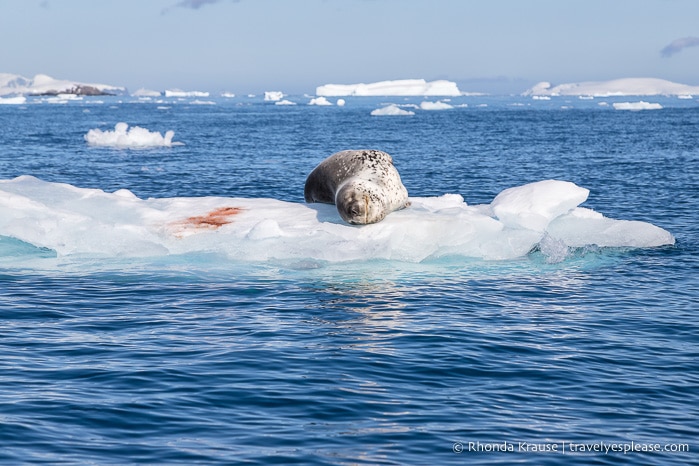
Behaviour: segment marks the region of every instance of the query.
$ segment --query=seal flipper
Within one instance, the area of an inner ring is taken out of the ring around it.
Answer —
[[[306,180],[304,188],[304,198],[306,203],[318,203],[335,204],[335,187],[330,178],[324,175],[322,167],[318,165],[309,175]]]

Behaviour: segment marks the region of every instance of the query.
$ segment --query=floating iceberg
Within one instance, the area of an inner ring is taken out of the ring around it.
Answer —
[[[405,110],[401,108],[394,104],[391,104],[384,107],[373,110],[371,113],[372,116],[408,116],[416,114],[411,111]]]
[[[15,96],[17,97],[0,98],[0,105],[20,105],[26,103],[27,99],[23,96]]]
[[[633,111],[663,109],[662,105],[658,103],[651,103],[644,101],[637,102],[617,102],[612,104],[614,109],[619,110],[629,110]]]
[[[162,96],[160,91],[151,90],[143,88],[140,88],[131,94],[131,96],[138,97],[158,97]]]
[[[91,129],[84,137],[88,144],[95,146],[123,148],[170,147],[183,144],[179,142],[173,142],[174,131],[168,130],[163,137],[160,132],[152,132],[144,128],[136,126],[129,129],[128,123],[120,122],[115,125],[114,131],[103,131],[99,129]]]
[[[308,105],[325,106],[332,106],[333,104],[324,97],[319,97],[313,98],[309,101]]]
[[[275,104],[275,105],[282,106],[292,106],[297,105],[295,102],[285,99],[274,102],[276,103]]]
[[[420,103],[420,107],[422,110],[426,110],[430,111],[435,110],[440,110],[453,109],[454,107],[446,102],[438,101],[434,102],[428,101],[424,101]]]
[[[209,97],[209,92],[199,91],[185,91],[177,89],[165,90],[165,97],[170,98],[176,98],[197,97]]]
[[[316,95],[329,97],[330,96],[457,96],[462,95],[455,82],[440,80],[428,82],[423,79],[408,79],[404,80],[384,81],[366,84],[362,83],[345,85],[341,84],[328,84],[317,87],[316,91]]]
[[[265,91],[264,96],[264,101],[269,101],[273,102],[280,101],[284,96],[283,92],[279,91]]]
[[[215,101],[207,100],[203,100],[195,99],[189,102],[189,103],[193,105],[216,105],[216,103]]]
[[[654,78],[625,78],[607,81],[594,81],[575,83],[569,83],[553,86],[548,82],[541,82],[526,91],[521,95],[528,96],[588,96],[601,97],[624,96],[671,95],[695,94],[699,93],[699,86],[691,86]]]
[[[38,74],[31,79],[23,77],[19,75],[4,73],[0,73],[0,96],[20,94],[21,95],[52,95],[65,94],[88,95],[120,94],[125,92],[125,88],[104,84],[90,84],[73,81],[56,79],[44,74]]]
[[[564,259],[568,248],[595,245],[606,247],[653,247],[675,243],[670,233],[649,223],[609,219],[589,209],[577,207],[587,196],[587,190],[568,182],[549,180],[505,190],[489,205],[468,206],[460,195],[448,194],[438,197],[413,197],[408,208],[392,213],[379,223],[358,227],[343,223],[333,205],[295,203],[263,198],[254,199],[217,197],[141,199],[124,189],[112,193],[65,184],[46,182],[30,176],[22,176],[9,180],[0,180],[0,235],[54,250],[59,255],[84,254],[139,257],[206,252],[215,252],[240,261],[313,260],[335,262],[379,259],[416,262],[448,256],[501,260],[523,257],[534,249],[553,252],[555,260]]]

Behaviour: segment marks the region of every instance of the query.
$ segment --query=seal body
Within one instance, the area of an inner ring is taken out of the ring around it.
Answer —
[[[304,190],[305,201],[309,203],[313,202],[335,204],[341,217],[350,224],[368,224],[381,221],[388,213],[409,206],[407,190],[404,186],[389,154],[376,150],[345,150],[332,155],[320,163],[307,177]]]

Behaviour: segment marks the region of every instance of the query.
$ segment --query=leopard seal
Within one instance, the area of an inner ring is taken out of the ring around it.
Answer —
[[[343,220],[351,224],[359,225],[375,223],[382,220],[391,212],[405,208],[409,205],[407,190],[404,186],[389,154],[378,150],[346,150],[336,153],[323,160],[307,177],[304,189],[304,198],[307,203],[321,203],[334,204]]]

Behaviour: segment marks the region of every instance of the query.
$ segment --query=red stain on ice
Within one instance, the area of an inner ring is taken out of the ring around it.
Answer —
[[[244,209],[237,207],[219,207],[203,215],[189,217],[174,224],[180,231],[176,233],[176,236],[180,236],[186,231],[191,231],[201,229],[205,229],[214,230],[219,228],[224,225],[232,223],[234,216],[242,212]]]

